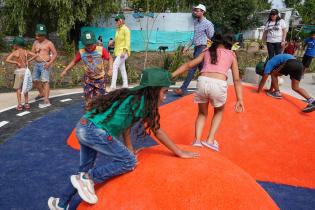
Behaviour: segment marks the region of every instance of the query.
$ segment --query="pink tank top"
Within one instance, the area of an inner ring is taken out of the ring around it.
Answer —
[[[208,49],[205,51],[204,62],[203,67],[201,71],[202,73],[211,72],[217,73],[221,73],[227,76],[227,73],[231,66],[235,57],[235,55],[233,51],[227,49],[221,48],[217,48],[217,63],[215,64],[211,64],[211,59],[210,53]]]

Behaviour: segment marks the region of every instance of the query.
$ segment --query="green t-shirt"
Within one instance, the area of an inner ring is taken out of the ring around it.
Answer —
[[[144,115],[144,109],[145,103],[144,96],[141,97],[141,100],[135,101],[133,101],[134,97],[135,96],[131,95],[126,98],[116,110],[114,114],[109,121],[107,120],[104,121],[111,112],[112,112],[113,108],[118,102],[114,102],[110,108],[104,112],[98,114],[93,117],[91,115],[93,112],[93,110],[85,114],[84,117],[88,119],[92,122],[98,127],[105,130],[111,135],[117,138],[123,131],[130,127],[133,120],[133,114],[132,114],[134,111],[134,116],[140,120]]]

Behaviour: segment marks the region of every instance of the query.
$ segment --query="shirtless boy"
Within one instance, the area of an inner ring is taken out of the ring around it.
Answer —
[[[56,60],[57,56],[57,52],[55,47],[53,43],[47,39],[47,31],[45,25],[41,24],[37,24],[35,34],[35,41],[32,48],[32,52],[36,53],[38,55],[35,60],[34,64],[33,75],[34,86],[38,89],[39,95],[35,99],[37,100],[44,97],[44,102],[39,104],[39,108],[44,108],[50,106],[49,95],[50,88],[49,87],[49,77],[51,70],[52,63]]]

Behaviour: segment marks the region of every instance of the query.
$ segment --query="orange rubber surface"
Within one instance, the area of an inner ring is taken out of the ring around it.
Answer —
[[[242,168],[256,180],[285,184],[303,187],[315,188],[315,112],[309,113],[302,113],[301,109],[305,107],[306,103],[287,95],[283,94],[284,98],[280,100],[269,97],[264,93],[258,94],[253,92],[254,88],[245,86],[243,89],[245,108],[245,113],[235,113],[233,109],[235,102],[235,96],[233,87],[231,86],[228,91],[228,98],[222,122],[216,137],[220,144],[220,150],[219,154],[229,159],[235,164]],[[194,124],[197,112],[197,105],[193,103],[193,95],[189,95],[166,105],[160,107],[161,121],[161,126],[168,134],[175,143],[187,145],[191,144],[194,138]],[[74,148],[79,149],[79,145],[74,130],[70,136],[67,143]],[[212,113],[212,108],[209,106],[209,116],[206,126],[204,138],[209,130],[209,123]],[[207,150],[211,154],[216,154],[213,151]]]
[[[266,192],[258,185],[254,179],[240,168],[224,157],[220,154],[212,153],[205,149],[199,149],[188,146],[180,146],[186,149],[198,151],[201,153],[201,157],[197,159],[183,159],[175,157],[163,146],[156,146],[141,151],[138,157],[138,165],[135,170],[131,172],[112,179],[106,183],[98,186],[96,192],[99,199],[98,203],[94,205],[90,205],[84,202],[79,205],[78,210],[99,210],[103,209],[110,210],[157,210],[174,209],[178,210],[217,209],[244,209],[248,210],[255,209],[279,209]]]
[[[264,93],[258,94],[253,92],[254,88],[245,86],[243,89],[245,108],[245,113],[235,113],[233,108],[235,103],[234,87],[230,86],[228,92],[228,98],[222,122],[217,134],[216,138],[220,145],[220,150],[219,154],[228,158],[234,163],[242,168],[257,180],[299,186],[304,187],[315,188],[315,112],[309,113],[304,113],[300,110],[305,107],[306,103],[285,94],[282,100],[276,99],[269,97]],[[193,101],[193,95],[189,95],[173,102],[160,108],[161,120],[161,126],[169,135],[174,142],[181,144],[187,145],[191,144],[194,138],[194,125],[198,107]],[[213,111],[209,106],[209,114],[204,137],[205,139],[210,128],[209,124]],[[210,149],[209,153],[214,154]]]

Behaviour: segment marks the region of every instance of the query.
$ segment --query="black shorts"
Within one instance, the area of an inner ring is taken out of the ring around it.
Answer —
[[[306,55],[304,55],[302,61],[303,65],[305,68],[309,68],[310,65],[312,61],[313,57]]]
[[[302,77],[303,71],[304,68],[302,63],[301,62],[294,59],[293,59],[286,61],[286,62],[282,68],[279,72],[279,73],[288,76],[286,75],[290,75],[290,79],[294,79],[300,81]]]

